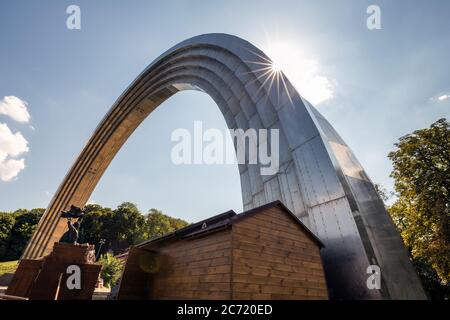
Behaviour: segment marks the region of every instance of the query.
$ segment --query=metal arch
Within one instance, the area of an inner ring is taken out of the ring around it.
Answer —
[[[279,199],[306,224],[327,245],[323,252],[323,261],[331,296],[335,298],[364,299],[395,298],[422,298],[426,297],[399,236],[371,182],[349,148],[322,115],[296,92],[294,87],[286,80],[285,87],[276,88],[261,79],[261,64],[270,61],[266,55],[248,42],[237,37],[224,34],[206,34],[186,40],[165,52],[147,67],[120,96],[101,122],[67,174],[51,201],[21,259],[39,258],[48,254],[65,229],[65,223],[59,219],[58,213],[71,205],[84,206],[98,182],[117,152],[133,132],[152,111],[169,97],[179,91],[192,89],[204,91],[212,97],[220,109],[230,129],[243,128],[280,128],[280,171],[274,176],[260,176],[258,165],[239,165],[244,208],[249,209]],[[372,264],[378,264],[381,268],[383,283],[382,290],[368,290],[366,283],[368,276],[365,269]]]

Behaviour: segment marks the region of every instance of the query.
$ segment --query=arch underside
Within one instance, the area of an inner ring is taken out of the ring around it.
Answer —
[[[107,167],[131,134],[150,113],[168,98],[179,91],[193,89],[203,91],[211,96],[220,109],[229,129],[280,129],[280,170],[276,175],[260,176],[260,165],[239,165],[243,202],[245,210],[279,199],[326,243],[322,253],[330,294],[336,298],[423,298],[424,294],[401,240],[371,182],[351,151],[323,116],[296,92],[293,86],[286,79],[281,86],[267,81],[261,66],[270,61],[260,50],[244,40],[224,34],[212,34],[195,37],[187,40],[167,51],[146,68],[119,98],[99,125],[57,190],[26,249],[22,259],[33,259],[47,255],[67,227],[58,214],[72,205],[84,206]],[[369,290],[366,285],[367,267],[375,263],[381,267],[383,283],[382,290]]]

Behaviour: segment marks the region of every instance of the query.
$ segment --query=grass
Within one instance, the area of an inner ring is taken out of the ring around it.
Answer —
[[[0,262],[0,275],[4,274],[5,273],[14,273],[17,268],[18,264],[18,260],[14,261]]]

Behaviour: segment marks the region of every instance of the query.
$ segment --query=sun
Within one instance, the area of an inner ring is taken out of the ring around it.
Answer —
[[[274,61],[272,61],[271,66],[272,71],[275,72],[281,72],[282,70],[282,69],[281,65]]]
[[[263,50],[272,62],[272,69],[277,72],[281,71],[285,72],[293,67],[294,67],[298,59],[296,59],[294,51],[298,53],[298,48],[296,48],[294,44],[285,43],[281,42],[271,42],[264,46]]]
[[[333,97],[333,87],[332,82],[323,72],[321,67],[316,58],[312,57],[301,48],[297,41],[292,41],[279,39],[277,40],[266,41],[266,44],[261,46],[264,52],[270,60],[264,59],[267,60],[267,66],[262,65],[263,69],[268,69],[265,76],[272,77],[279,77],[281,82],[287,78],[294,87],[298,90],[301,95],[314,104],[319,104]]]

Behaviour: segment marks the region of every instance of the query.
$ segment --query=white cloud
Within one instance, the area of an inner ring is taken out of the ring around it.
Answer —
[[[20,171],[25,168],[25,163],[24,159],[14,159],[14,157],[17,157],[29,151],[28,145],[28,141],[24,138],[20,132],[13,133],[5,123],[0,123],[0,180],[5,181],[5,182],[10,181],[18,175]]]
[[[18,159],[20,160],[13,159],[1,160],[0,158],[0,180],[6,182],[10,181],[18,175],[20,171],[24,169],[25,167],[25,163],[24,159]]]
[[[450,94],[445,94],[440,96],[437,98],[439,101],[444,101],[450,99]]]
[[[18,122],[25,123],[29,122],[30,118],[30,115],[27,109],[27,103],[19,98],[14,96],[5,96],[0,102],[0,115],[2,114],[8,116],[14,120]]]
[[[333,86],[330,80],[325,76],[320,74],[319,67],[318,63],[314,60],[304,60],[302,67],[296,70],[296,75],[293,79],[294,84],[299,88],[300,92],[304,92],[305,98],[309,100],[313,104],[319,104],[333,97]]]
[[[28,144],[27,140],[24,138],[20,132],[13,133],[5,123],[0,123],[0,152],[3,152],[12,157],[18,156],[29,151]]]

